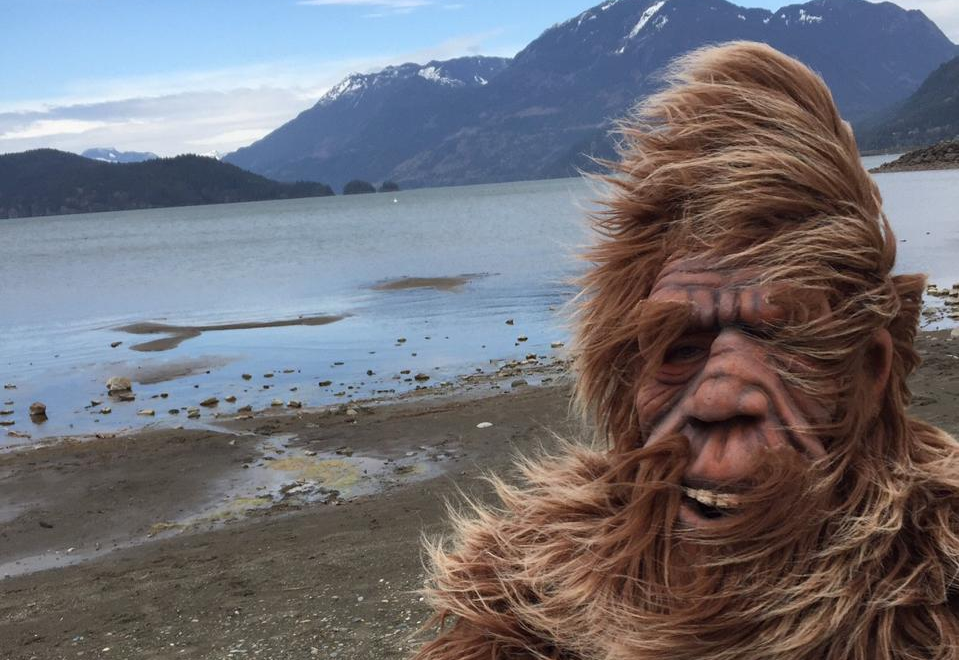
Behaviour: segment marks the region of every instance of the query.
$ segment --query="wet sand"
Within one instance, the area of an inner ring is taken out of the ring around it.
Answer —
[[[206,332],[271,328],[298,326],[316,326],[325,325],[343,320],[346,316],[321,316],[303,317],[292,319],[257,322],[242,322],[214,325],[181,326],[150,322],[137,323],[119,327],[115,330],[137,335],[143,335],[164,334],[169,336],[163,338],[130,346],[131,351],[151,352],[171,350],[190,338],[197,337]]]
[[[581,430],[569,413],[569,384],[555,380],[547,385],[435,397],[413,396],[380,406],[344,405],[324,410],[256,413],[252,419],[225,421],[207,430],[159,430],[0,454],[0,565],[25,574],[0,581],[0,657],[11,660],[75,658],[326,658],[371,659],[407,657],[412,633],[427,614],[415,591],[422,583],[421,536],[442,533],[446,518],[443,502],[463,491],[482,498],[488,493],[482,474],[508,471],[512,456],[554,443],[552,432],[574,437]],[[922,334],[919,346],[925,362],[913,381],[915,414],[955,433],[959,430],[959,340],[941,332]],[[38,572],[26,572],[43,565],[60,566],[88,556],[85,562]]]

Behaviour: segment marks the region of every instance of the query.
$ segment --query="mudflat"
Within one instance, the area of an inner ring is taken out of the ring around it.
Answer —
[[[314,326],[330,324],[342,320],[345,316],[328,315],[324,316],[307,316],[290,319],[266,321],[254,321],[212,325],[197,325],[187,326],[173,325],[151,322],[136,323],[116,328],[117,330],[137,335],[146,335],[163,334],[168,336],[163,338],[130,346],[131,350],[146,352],[166,351],[175,348],[185,341],[207,332],[301,326]]]
[[[442,291],[457,291],[474,279],[481,277],[477,275],[464,275],[452,277],[407,277],[391,280],[374,285],[372,289],[380,291],[396,291],[421,288],[430,288]]]
[[[0,573],[13,576],[0,581],[0,657],[11,660],[77,658],[325,658],[374,659],[407,657],[427,612],[417,592],[423,581],[422,537],[439,537],[446,529],[446,501],[461,502],[463,493],[482,500],[490,496],[484,473],[512,474],[513,457],[556,445],[555,435],[581,438],[585,431],[571,414],[569,380],[486,395],[411,398],[376,406],[345,405],[325,410],[266,413],[201,430],[154,430],[126,436],[65,442],[0,454]],[[922,334],[918,346],[925,362],[913,380],[913,413],[954,433],[959,430],[959,340],[940,332]]]

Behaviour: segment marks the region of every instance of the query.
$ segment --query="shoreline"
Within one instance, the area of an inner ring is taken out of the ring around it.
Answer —
[[[940,163],[935,163],[916,165],[904,165],[894,166],[890,163],[879,167],[873,168],[868,171],[872,174],[878,174],[904,172],[934,171],[959,169],[959,163],[953,162],[944,162]]]
[[[374,660],[408,657],[412,636],[428,614],[416,591],[422,583],[422,535],[434,538],[446,529],[446,501],[461,504],[463,492],[484,502],[489,498],[488,472],[510,477],[515,456],[555,446],[557,437],[582,438],[585,430],[570,410],[570,380],[560,375],[566,364],[511,366],[511,379],[554,378],[544,384],[495,389],[462,387],[451,393],[412,393],[371,404],[354,403],[317,409],[269,411],[249,419],[224,419],[204,429],[152,429],[113,437],[74,439],[0,454],[0,565],[21,568],[19,575],[0,580],[0,657],[11,660],[126,657],[321,657]],[[912,381],[914,414],[955,434],[959,429],[959,342],[948,331],[922,332],[916,346],[925,361]],[[496,384],[496,376],[476,374],[478,385]]]
[[[903,154],[898,158],[870,170],[870,173],[883,173],[940,170],[959,169],[959,141],[953,140],[947,140],[927,146],[911,150]]]

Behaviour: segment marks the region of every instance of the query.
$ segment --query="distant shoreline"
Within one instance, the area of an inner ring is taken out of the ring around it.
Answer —
[[[883,173],[911,172],[959,169],[959,162],[935,162],[937,163],[894,166],[891,164],[870,169],[869,171],[876,174]]]
[[[959,169],[959,140],[950,140],[907,152],[895,160],[870,170],[871,173],[883,173],[938,170]]]

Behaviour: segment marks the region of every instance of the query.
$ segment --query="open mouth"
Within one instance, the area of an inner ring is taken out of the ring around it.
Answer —
[[[683,503],[695,514],[704,519],[713,520],[734,514],[741,507],[742,501],[739,496],[728,493],[720,493],[712,490],[692,488],[683,485]]]

